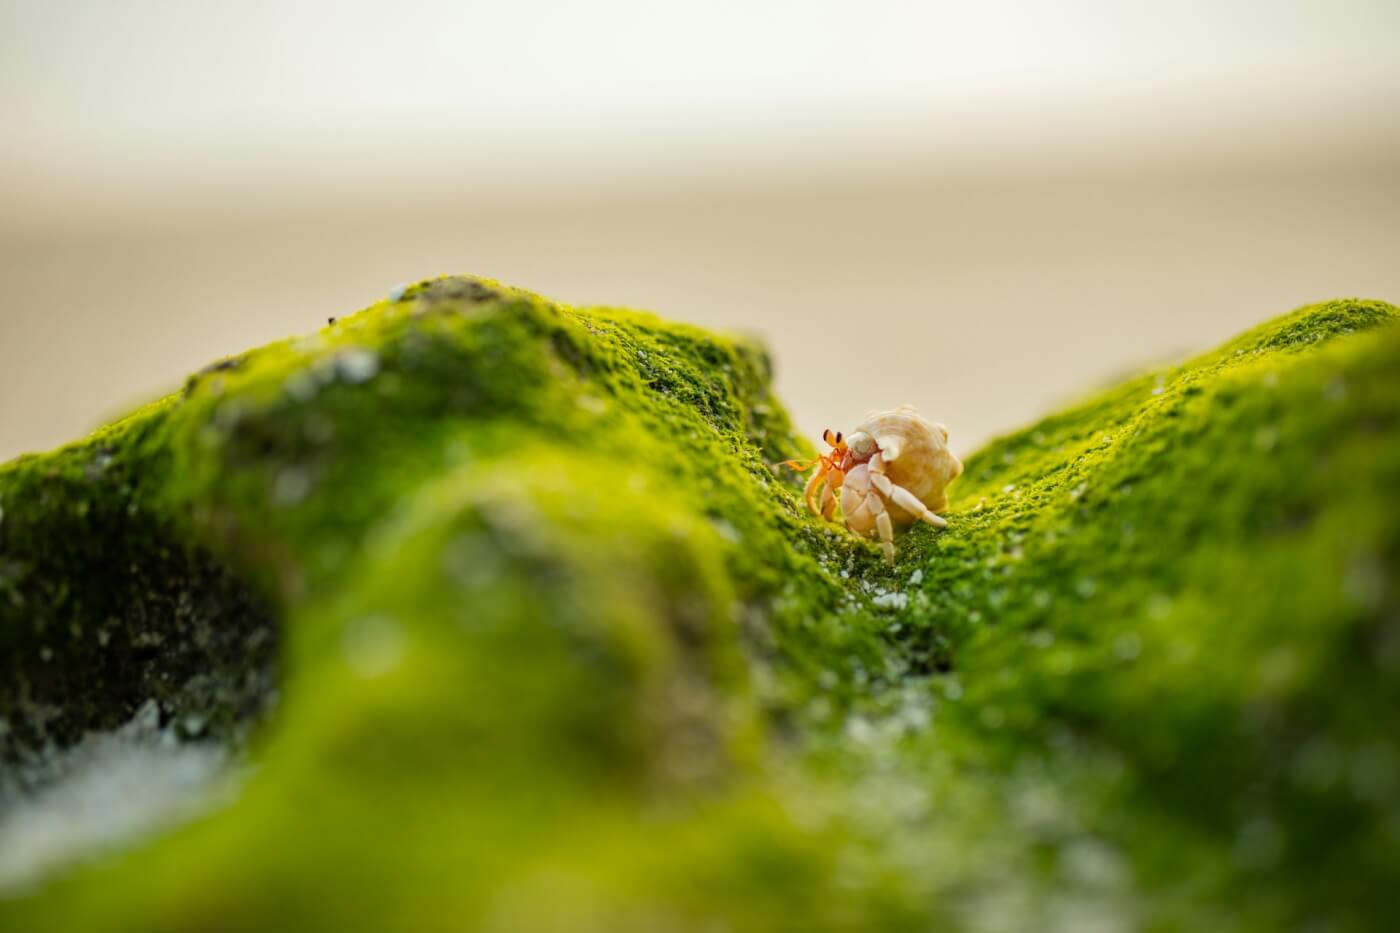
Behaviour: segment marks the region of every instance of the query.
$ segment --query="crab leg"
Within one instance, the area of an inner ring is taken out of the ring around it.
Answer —
[[[946,520],[931,511],[908,490],[902,487],[889,482],[890,491],[888,495],[895,504],[926,522],[940,528],[947,528]]]
[[[946,520],[934,513],[911,492],[903,487],[892,483],[884,473],[884,461],[883,452],[875,455],[870,462],[870,475],[872,483],[881,494],[896,505],[920,519],[940,528],[948,527]]]
[[[821,498],[821,509],[820,513],[823,518],[829,520],[833,518],[837,503],[833,488],[837,483],[830,481],[823,488]]]
[[[826,480],[827,472],[826,467],[820,466],[809,480],[804,490],[804,496],[811,513],[822,515],[822,509],[818,507],[816,499]],[[828,489],[826,494],[831,495]]]
[[[893,566],[895,550],[893,542],[893,529],[891,517],[878,496],[872,496],[868,501],[872,512],[874,512],[878,533],[888,566]]]

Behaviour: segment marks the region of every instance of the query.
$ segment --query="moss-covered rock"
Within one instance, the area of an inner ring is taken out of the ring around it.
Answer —
[[[1301,309],[1196,360],[1133,380],[982,450],[954,486],[949,530],[910,531],[891,570],[873,546],[803,513],[794,480],[768,465],[809,451],[769,392],[769,360],[755,345],[625,311],[569,308],[490,282],[449,277],[420,284],[320,332],[217,363],[172,395],[66,449],[0,466],[0,774],[23,775],[53,750],[157,707],[175,739],[235,743],[256,722],[238,796],[178,830],[0,897],[0,928],[32,930],[453,929],[717,929],[1198,927],[1368,929],[1400,913],[1400,337],[1390,305],[1349,300]]]

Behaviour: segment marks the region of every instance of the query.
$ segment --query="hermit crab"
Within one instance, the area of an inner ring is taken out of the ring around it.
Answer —
[[[850,435],[828,430],[822,435],[831,452],[808,461],[791,460],[778,464],[803,472],[815,468],[803,494],[811,511],[830,520],[835,514],[837,495],[846,526],[852,531],[867,538],[879,537],[888,563],[894,562],[893,531],[921,520],[942,528],[947,522],[935,512],[947,507],[946,485],[962,473],[962,462],[947,448],[948,428],[928,421],[907,404],[891,411],[871,411]]]

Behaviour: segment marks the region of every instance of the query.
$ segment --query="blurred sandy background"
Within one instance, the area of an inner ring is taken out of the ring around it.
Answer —
[[[851,426],[867,408],[911,402],[949,424],[960,452],[1126,370],[1202,347],[1304,302],[1345,295],[1400,299],[1400,4],[1376,2],[985,3],[971,9],[931,3],[344,3],[0,1],[0,458],[56,445],[165,390],[214,357],[314,328],[383,296],[396,284],[444,272],[481,273],[567,301],[648,307],[674,318],[763,334],[777,356],[780,390],[807,431]]]

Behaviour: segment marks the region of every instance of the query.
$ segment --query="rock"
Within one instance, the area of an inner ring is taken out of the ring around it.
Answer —
[[[913,529],[887,569],[877,548],[804,513],[796,481],[767,465],[811,452],[769,390],[769,359],[759,346],[628,311],[568,308],[493,282],[450,277],[413,286],[311,338],[257,349],[74,446],[0,466],[0,777],[155,709],[170,740],[237,750],[255,729],[239,794],[182,831],[136,842],[121,863],[70,871],[0,900],[0,928],[36,930],[292,929],[850,928],[1213,925],[1366,928],[1391,915],[1400,848],[1400,721],[1400,333],[1386,304],[1348,300],[1303,308],[1184,365],[1147,374],[988,446],[952,487],[948,530]],[[23,810],[24,794],[0,802],[0,829]]]

